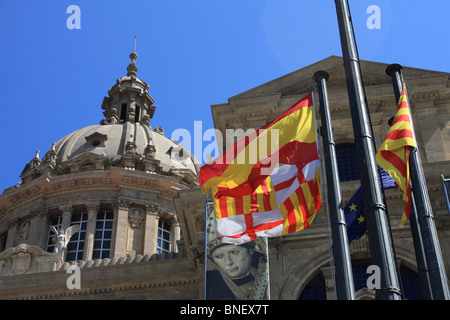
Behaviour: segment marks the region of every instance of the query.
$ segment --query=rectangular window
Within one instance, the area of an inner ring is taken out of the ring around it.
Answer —
[[[140,118],[140,106],[136,106],[135,109],[135,123],[139,122]]]
[[[49,252],[53,253],[54,251],[55,243],[53,242],[53,238],[57,235],[51,230],[50,229],[52,228],[49,228],[47,239],[47,244],[46,251]],[[50,226],[49,227],[53,226],[58,232],[61,226],[61,220],[62,220],[61,216],[56,216],[58,217],[54,217],[50,222]]]
[[[95,235],[93,253],[93,259],[104,259],[110,257],[111,245],[112,234],[113,222],[113,213],[109,211],[104,211],[99,213],[98,213],[97,217]]]
[[[359,174],[357,160],[356,149],[354,145],[350,144],[340,144],[336,146],[336,154],[338,169],[339,177],[341,182],[348,181],[359,180]]]
[[[170,223],[161,219],[160,219],[158,223],[157,245],[157,254],[160,254],[164,252],[170,252],[171,250],[171,227]]]
[[[72,236],[68,244],[67,249],[66,262],[74,261],[79,261],[83,259],[83,253],[86,233],[87,221],[88,217],[87,213],[79,213],[72,215],[71,225],[80,225],[80,230]]]
[[[120,116],[120,120],[126,121],[127,111],[127,103],[122,103],[121,106]]]

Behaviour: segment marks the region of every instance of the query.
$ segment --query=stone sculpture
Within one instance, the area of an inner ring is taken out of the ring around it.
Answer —
[[[74,225],[70,227],[68,227],[64,232],[64,228],[60,228],[59,231],[53,226],[50,227],[50,230],[56,234],[52,239],[53,243],[55,243],[54,252],[54,253],[58,253],[61,257],[64,262],[65,258],[67,246],[72,236],[80,230],[80,225]]]

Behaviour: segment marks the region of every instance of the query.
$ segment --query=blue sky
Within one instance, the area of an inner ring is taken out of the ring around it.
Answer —
[[[21,181],[19,176],[24,167],[34,156],[37,149],[41,150],[41,159],[53,142],[78,129],[97,123],[104,118],[100,107],[103,98],[116,79],[125,75],[136,34],[138,76],[148,83],[157,108],[151,123],[153,127],[162,126],[168,138],[176,128],[185,128],[193,133],[194,121],[202,121],[203,130],[213,127],[210,105],[228,102],[228,98],[332,55],[342,56],[334,0],[328,0],[121,0],[0,0],[0,83],[2,124],[0,128],[0,141],[3,155],[0,159],[0,191]],[[417,1],[409,0],[349,0],[361,59],[390,63],[399,63],[405,66],[450,72],[450,50],[448,13],[450,9],[450,0]],[[70,5],[77,5],[81,11],[81,29],[67,29],[66,22],[71,15],[65,12]],[[381,29],[368,30],[366,22],[370,15],[366,11],[371,4],[380,7]]]

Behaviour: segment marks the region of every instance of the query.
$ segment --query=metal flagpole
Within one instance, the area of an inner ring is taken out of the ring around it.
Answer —
[[[443,190],[447,205],[449,213],[450,216],[450,196],[449,192],[450,188],[450,179],[447,179],[441,174],[443,185]]]
[[[422,295],[425,300],[433,300],[433,296],[429,274],[429,270],[427,266],[422,236],[420,232],[420,228],[418,220],[417,209],[415,203],[414,196],[411,200],[411,204],[410,223],[413,242],[415,252],[420,284],[421,286]]]
[[[429,270],[427,266],[422,235],[421,236],[416,206],[414,196],[411,200],[410,224],[417,265],[422,294],[425,300],[429,300],[433,299],[431,284],[429,276]],[[386,74],[392,77],[394,88],[394,92],[396,104],[398,104],[402,89],[402,85],[403,81],[400,80],[400,74],[393,74],[394,65],[386,67]]]
[[[370,122],[361,71],[358,65],[358,60],[350,22],[347,4],[345,0],[335,0],[336,9],[339,27],[348,92],[356,147],[359,173],[360,173],[366,219],[367,230],[373,263],[380,268],[380,287],[376,292],[377,299],[384,300],[402,300],[395,260],[389,235],[389,227],[387,214],[382,195],[375,157],[375,149],[372,134],[369,126]]]
[[[329,207],[328,194],[323,192],[326,187],[326,179],[322,178],[326,176],[324,166],[322,165],[323,155],[323,151],[319,142],[318,134],[321,135],[320,133],[321,129],[318,125],[318,115],[320,111],[315,102],[315,96],[317,93],[317,83],[314,82],[314,87],[312,96],[312,100],[314,109],[314,120],[316,136],[316,140],[317,148],[319,153],[320,167],[320,172],[321,180],[320,178],[322,197],[322,201],[324,205],[326,213],[327,223],[327,234],[329,247],[330,263],[331,272],[333,287],[333,295],[332,299],[337,300],[336,274],[335,261],[333,256],[331,223],[330,218]],[[328,300],[328,293],[327,298]]]
[[[417,143],[413,123],[411,118],[411,123],[413,135],[416,146],[415,148],[410,148],[410,172],[412,187],[417,213],[417,217],[425,253],[427,267],[428,267],[433,299],[442,300],[448,300],[450,296],[445,269],[431,206],[421,162],[420,156],[418,152]],[[392,79],[396,101],[399,101],[403,86],[403,80],[401,72],[402,67],[397,64],[391,64],[385,71]]]
[[[355,300],[355,293],[349,246],[348,243],[346,223],[343,209],[335,148],[333,137],[326,82],[329,77],[328,73],[324,71],[319,71],[314,74],[313,79],[318,85],[320,105],[320,111],[322,123],[321,131],[322,135],[324,160],[325,160],[327,188],[328,192],[328,201],[330,210],[333,245],[333,252],[336,268],[336,278],[337,300]]]

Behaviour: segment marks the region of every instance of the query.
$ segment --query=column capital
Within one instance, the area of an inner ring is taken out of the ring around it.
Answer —
[[[115,204],[118,208],[129,209],[131,207],[132,203],[130,200],[122,199],[118,199],[116,203]]]
[[[34,208],[29,211],[31,219],[40,218],[47,213],[47,211],[45,207],[36,207],[38,208]]]
[[[63,205],[59,205],[58,208],[61,212],[62,210],[62,215],[70,215],[74,212],[74,208],[73,208],[72,204],[61,204]]]
[[[158,203],[147,203],[146,202],[145,207],[146,214],[149,214],[158,215],[158,214],[160,211],[160,207]]]
[[[12,219],[8,220],[7,225],[7,229],[16,228],[18,228],[20,223],[20,220],[17,218],[10,218]]]
[[[100,207],[100,202],[89,202],[85,204],[88,212],[88,214],[97,213],[99,211]]]

